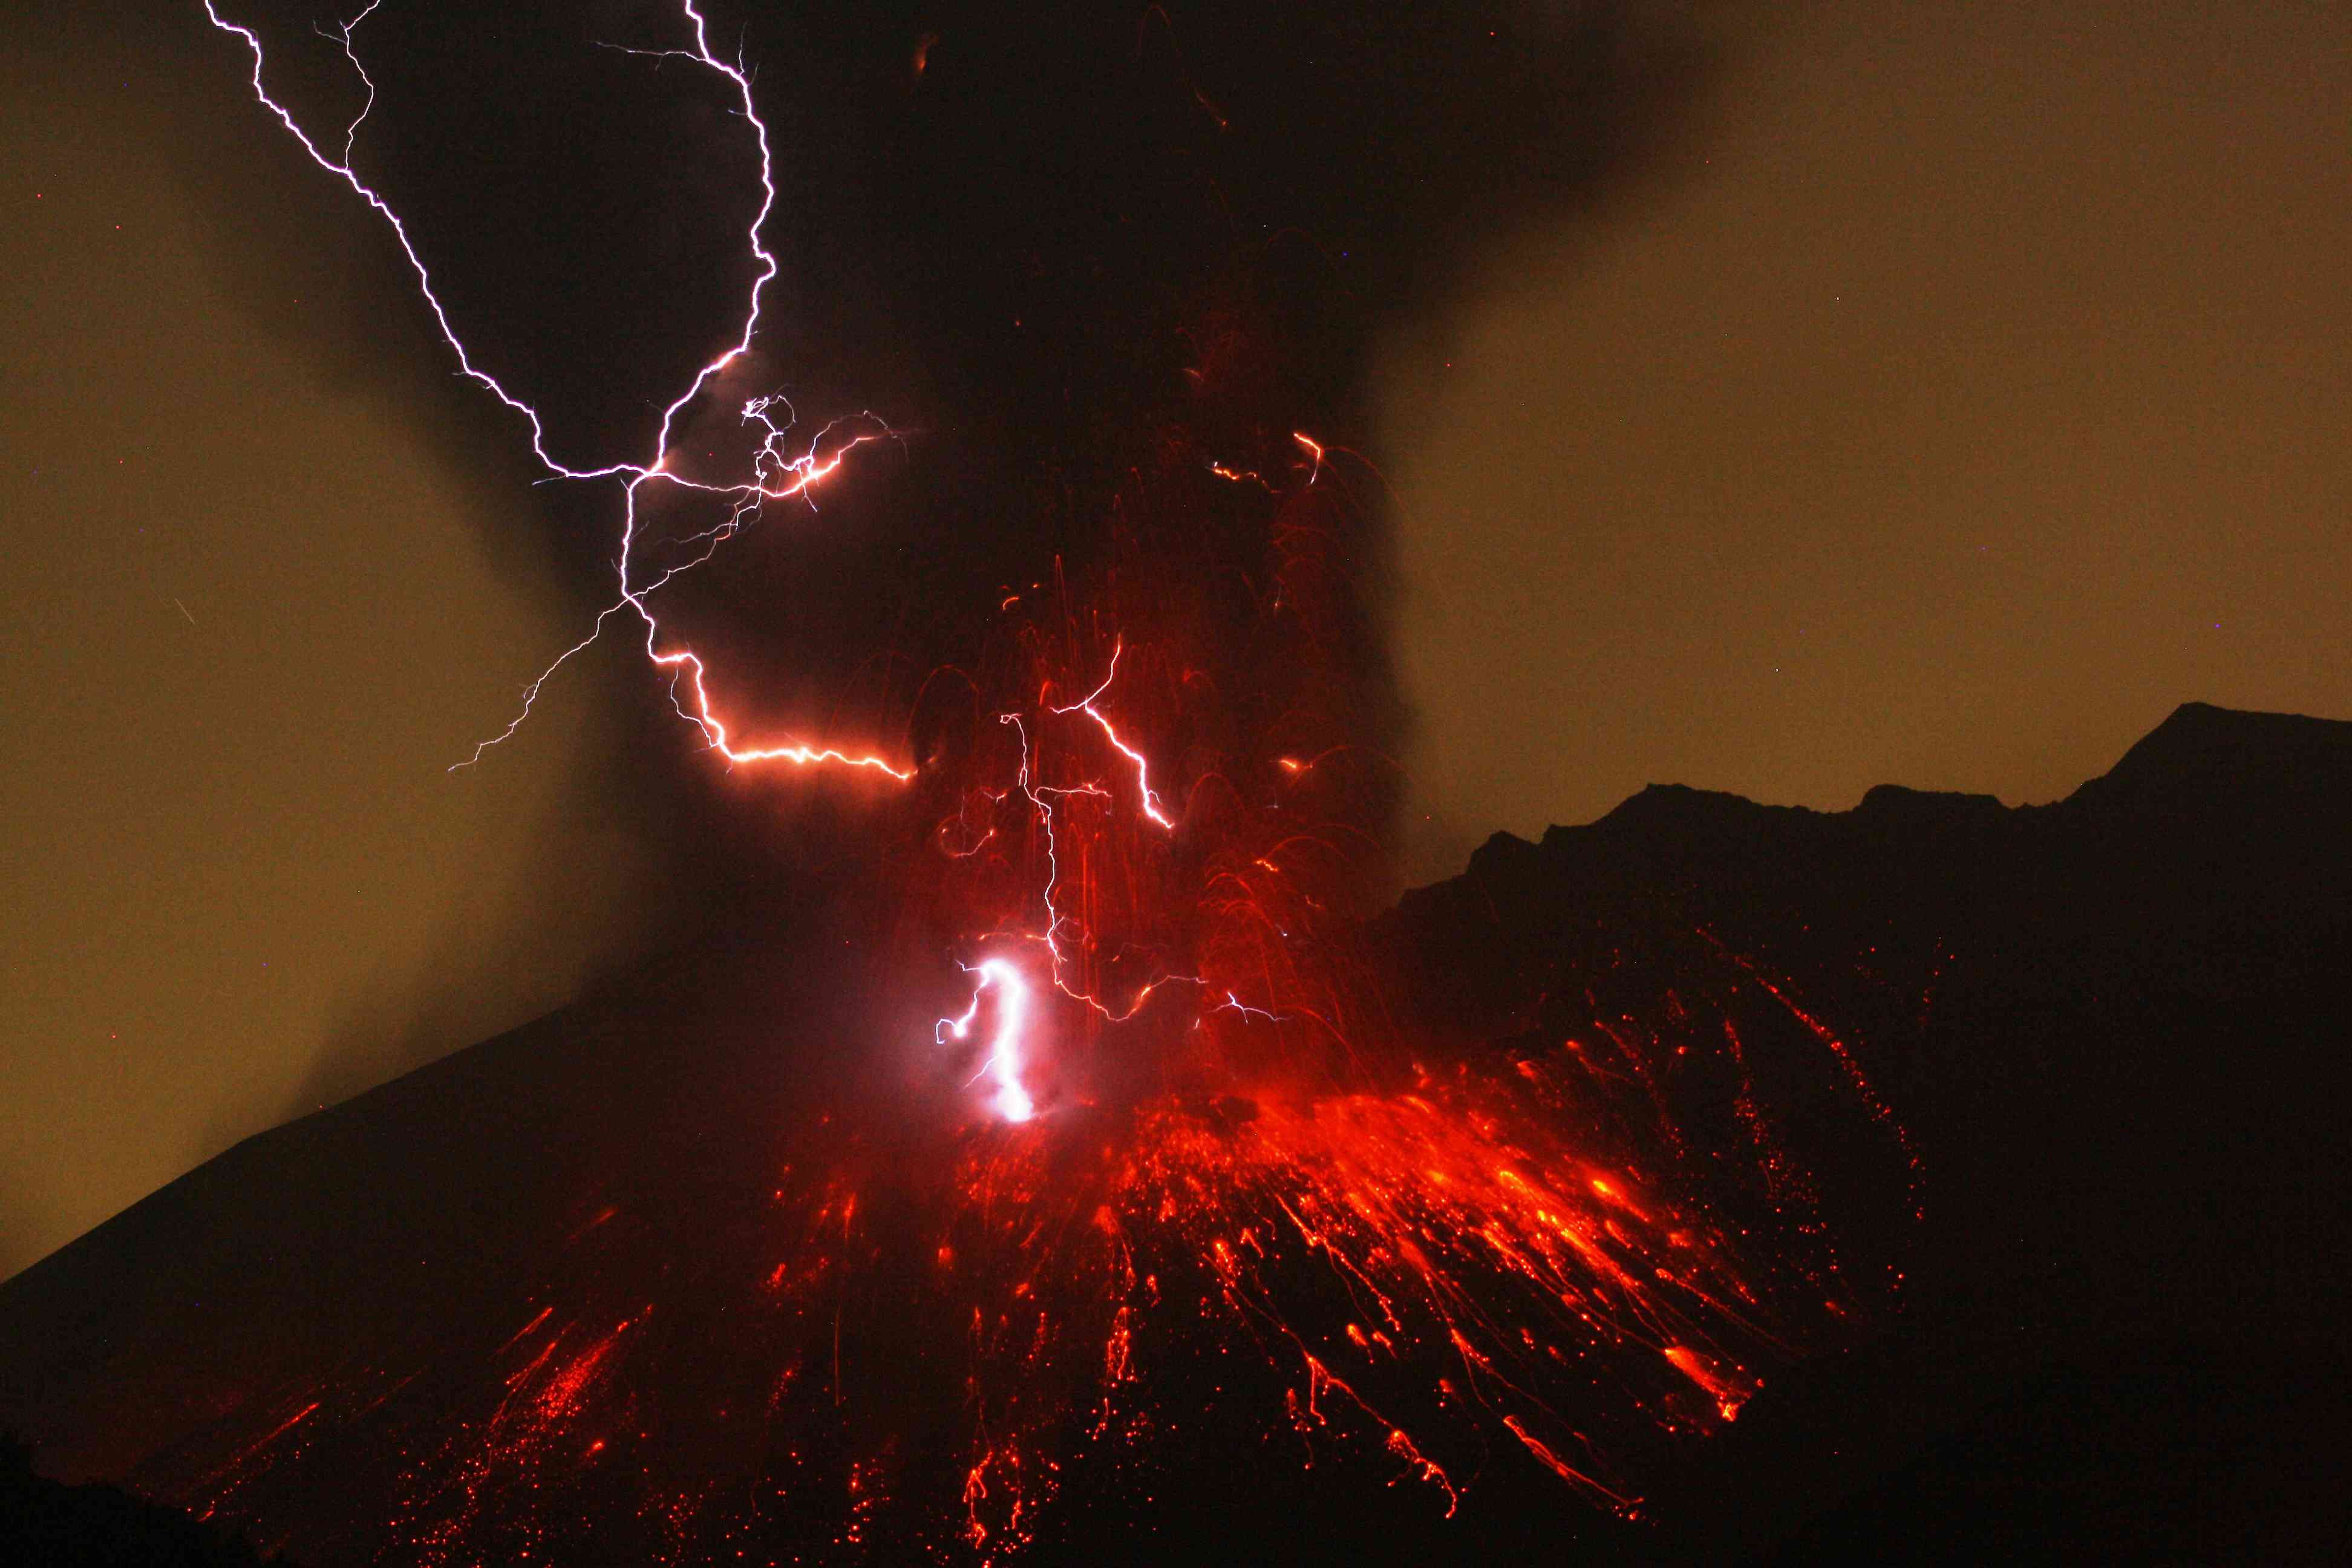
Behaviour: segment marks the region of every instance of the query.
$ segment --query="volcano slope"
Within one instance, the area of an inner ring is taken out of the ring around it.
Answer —
[[[238,1146],[0,1287],[0,1413],[52,1477],[110,1480],[234,1523],[302,1563],[1108,1560],[1418,1563],[1480,1550],[1575,1560],[1984,1561],[2062,1551],[2128,1561],[2316,1560],[2340,1534],[2343,1263],[2348,1185],[2337,1151],[2345,976],[2352,972],[2352,724],[2189,705],[2063,803],[2035,808],[1884,787],[1835,815],[1654,787],[1591,826],[1487,843],[1459,879],[1412,893],[1368,933],[1425,1085],[1473,1071],[1538,1079],[1617,1032],[1740,1041],[1752,1082],[1696,1081],[1670,1124],[1703,1167],[1767,1100],[1820,1251],[1788,1278],[1832,1295],[1833,1328],[1765,1310],[1717,1411],[1648,1359],[1578,1384],[1567,1413],[1597,1458],[1496,1430],[1505,1395],[1453,1393],[1450,1447],[1355,1403],[1313,1314],[1334,1270],[1313,1250],[1206,1233],[1172,1187],[1141,1204],[1104,1163],[1143,1120],[1098,1110],[1010,1162],[1003,1130],[877,1111],[925,1099],[939,1009],[855,898],[724,932],[545,1019]],[[1312,1123],[1377,1141],[1381,1123],[1228,1096],[1188,1111],[1187,1137],[1213,1154]],[[1082,1256],[1122,1291],[1082,1291],[1039,1259]],[[1769,1220],[1717,1207],[1727,1248]],[[1478,1116],[1427,1087],[1407,1099],[1432,1115]],[[1245,1297],[1221,1240],[1258,1250]],[[976,1308],[1036,1298],[1034,1319]]]

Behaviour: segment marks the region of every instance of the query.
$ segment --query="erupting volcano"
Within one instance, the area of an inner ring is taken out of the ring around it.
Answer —
[[[12,1286],[6,1310],[58,1372],[12,1365],[12,1405],[50,1466],[130,1481],[310,1563],[981,1562],[1313,1535],[1290,1559],[1643,1528],[1769,1392],[1876,1334],[1905,1308],[1933,1168],[1909,1108],[1955,973],[2000,949],[1970,912],[1869,921],[1870,876],[1753,922],[1709,890],[1769,841],[1832,880],[1881,851],[2024,864],[2043,829],[1982,802],[1916,811],[1877,795],[1818,843],[1645,795],[1581,838],[1490,844],[1465,877],[1393,909],[1398,721],[1377,615],[1386,483],[1286,369],[1276,312],[1202,307],[1186,321],[1197,413],[1117,431],[1120,465],[1101,487],[1061,484],[1061,535],[990,541],[920,630],[842,660],[873,677],[833,701],[782,691],[747,596],[707,587],[751,547],[778,573],[839,499],[922,457],[932,432],[874,405],[803,426],[769,338],[780,309],[778,81],[719,42],[695,0],[620,56],[718,104],[747,282],[719,343],[680,384],[631,388],[653,416],[634,449],[585,455],[474,329],[498,304],[457,298],[394,200],[360,173],[379,108],[364,47],[386,0],[331,30],[364,100],[331,131],[287,107],[260,26],[204,0],[213,26],[245,52],[257,104],[386,223],[457,366],[601,527],[602,607],[461,767],[496,768],[551,684],[603,639],[630,638],[733,809],[825,841],[805,881],[718,912],[666,954],[561,1013],[236,1149]],[[2065,823],[2122,821],[2093,789]],[[613,378],[682,358],[667,343]],[[1185,108],[1222,132],[1213,94]]]
[[[1734,1420],[1769,1371],[1889,1293],[1884,1260],[1852,1260],[1751,1053],[1814,1058],[1902,1164],[1902,1135],[1842,1042],[1728,953],[1507,1060],[1483,1057],[1399,1016],[1360,925],[1383,887],[1396,773],[1365,679],[1380,658],[1362,600],[1382,486],[1368,462],[1298,430],[1244,431],[1239,450],[1171,427],[1099,521],[1114,541],[1083,573],[1039,559],[957,664],[932,668],[900,711],[907,743],[766,731],[752,681],[692,643],[666,606],[747,533],[789,528],[781,509],[856,481],[861,447],[907,438],[869,413],[794,437],[791,407],[771,389],[739,396],[779,264],[761,238],[777,200],[774,154],[749,61],[722,57],[689,0],[674,46],[622,52],[707,76],[755,146],[758,195],[745,236],[753,266],[736,337],[666,401],[641,457],[566,460],[533,402],[481,366],[407,224],[352,167],[376,100],[358,47],[373,5],[334,32],[367,98],[337,137],[317,135],[275,97],[261,37],[206,1],[212,23],[247,49],[258,103],[389,224],[459,367],[520,423],[551,479],[616,492],[613,601],[467,764],[517,739],[544,685],[621,621],[718,766],[877,777],[857,830],[901,849],[849,853],[875,867],[858,1008],[766,1014],[779,1030],[837,1029],[848,1059],[763,1103],[733,1061],[693,1075],[755,1115],[711,1118],[727,1179],[685,1201],[622,1191],[561,1217],[562,1245],[478,1299],[464,1345],[352,1333],[332,1365],[243,1366],[215,1422],[152,1458],[153,1485],[282,1534],[297,1552],[467,1561],[554,1550],[593,1524],[599,1553],[700,1561],[736,1542],[1006,1553],[1032,1541],[1060,1493],[1139,1485],[1203,1432],[1236,1432],[1270,1457],[1421,1488],[1442,1517],[1506,1451],[1551,1475],[1579,1503],[1635,1516],[1642,1492],[1622,1447],[1632,1429],[1696,1436]],[[875,1387],[874,1311],[923,1331]],[[969,993],[917,1035],[893,998],[952,993]]]

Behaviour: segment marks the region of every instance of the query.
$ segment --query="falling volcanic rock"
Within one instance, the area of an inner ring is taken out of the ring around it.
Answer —
[[[704,947],[540,1022],[237,1147],[0,1288],[0,1421],[28,1435],[47,1474],[110,1479],[229,1519],[302,1562],[872,1560],[1100,1557],[1281,1544],[1286,1560],[1409,1561],[1475,1548],[1710,1560],[1769,1544],[1911,1455],[1808,1536],[1811,1556],[1879,1557],[1925,1516],[1954,1559],[2069,1539],[2152,1556],[2247,1541],[2268,1511],[2262,1431],[2346,1372],[2328,1314],[2346,1207],[2326,1118],[2352,917],[2352,726],[2189,707],[2065,803],[2036,809],[1886,788],[1829,816],[1654,788],[1591,826],[1489,843],[1462,879],[1415,893],[1375,931],[1422,1053],[1366,1089],[1078,1107],[1025,1128],[962,1125],[924,1083],[936,1008],[856,910]],[[1583,1339],[1547,1327],[1540,1403],[1496,1356],[1575,1301]],[[1475,1289],[1475,1300],[1400,1289],[1399,1277]],[[1515,1228],[1571,1206],[1591,1223]]]

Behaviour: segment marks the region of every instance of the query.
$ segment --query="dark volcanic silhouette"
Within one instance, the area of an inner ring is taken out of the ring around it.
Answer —
[[[2318,1391],[2342,1384],[2347,1184],[2338,1129],[2352,915],[2352,723],[2187,705],[2063,803],[2010,810],[1990,798],[1878,787],[1851,812],[1819,815],[1680,788],[1652,787],[1591,826],[1490,841],[1462,879],[1409,896],[1399,919],[1405,946],[1441,958],[1436,1005],[1507,1026],[1497,1001],[1522,1007],[1633,930],[1690,928],[1800,980],[1811,1005],[1869,1043],[1879,1083],[1915,1137],[1928,1179],[1901,1324],[1833,1366],[1818,1364],[1700,1456],[1664,1514],[1684,1561],[1738,1556],[1802,1528],[1775,1562],[1997,1561],[2062,1553],[2109,1561],[2318,1561],[2342,1534],[2345,1418]],[[1835,1489],[1875,1478],[1866,1494],[1806,1525]]]
[[[139,1499],[106,1483],[69,1486],[44,1479],[33,1471],[30,1451],[14,1436],[0,1432],[0,1543],[12,1548],[12,1561],[37,1563],[47,1568],[114,1568],[130,1563],[147,1568],[263,1568],[264,1559],[233,1531],[192,1521],[179,1509]]]
[[[1591,826],[1487,843],[1462,878],[1412,894],[1374,929],[1409,1026],[1440,1056],[1539,1069],[1598,1021],[1705,1001],[1744,1036],[1794,1135],[1826,1152],[1811,1170],[1849,1268],[1904,1277],[1856,1282],[1851,1342],[1793,1346],[1731,1425],[1634,1443],[1641,1519],[1600,1512],[1504,1443],[1466,1475],[1459,1510],[1387,1467],[1299,1446],[1279,1417],[1285,1378],[1250,1342],[1181,1328],[1156,1344],[1151,1428],[1081,1437],[1034,1533],[1034,1559],[1393,1562],[1484,1549],[1599,1559],[1978,1562],[2062,1552],[2130,1561],[2282,1561],[2337,1540],[2346,1348],[2340,1328],[2347,1191],[2336,1127],[2346,975],[2352,973],[2352,724],[2188,706],[2068,800],[2041,808],[1885,787],[1834,815],[1653,787]],[[0,1423],[26,1432],[46,1474],[100,1479],[247,1521],[257,1541],[309,1563],[704,1560],[730,1546],[842,1560],[971,1556],[951,1520],[892,1525],[859,1486],[913,1494],[962,1477],[971,1415],[965,1324],[944,1320],[931,1258],[911,1257],[936,1142],[831,1115],[840,1084],[894,1082],[861,1065],[928,1034],[927,997],[904,995],[874,926],[851,913],[713,942],[579,1005],[232,1150],[0,1288]],[[823,1279],[758,1279],[780,1255]],[[804,1309],[771,1321],[755,1287]]]

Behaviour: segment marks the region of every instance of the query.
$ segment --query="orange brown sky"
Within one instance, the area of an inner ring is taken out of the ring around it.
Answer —
[[[506,721],[520,682],[569,629],[572,607],[532,557],[526,469],[485,458],[462,434],[479,412],[413,320],[386,329],[358,304],[385,268],[377,237],[263,131],[233,73],[209,79],[170,47],[124,31],[119,41],[79,37],[72,58],[7,59],[0,81],[0,169],[7,170],[0,261],[13,300],[0,331],[10,390],[0,401],[0,510],[10,542],[0,661],[5,669],[5,851],[0,890],[0,1275],[11,1273],[240,1138],[562,1003],[598,955],[632,940],[648,851],[625,811],[572,780],[613,768],[594,676],[557,695],[530,746],[454,779],[443,769]],[[182,156],[203,137],[220,143],[215,184],[192,193]],[[316,260],[272,268],[290,232],[310,237]],[[239,205],[257,215],[244,233],[224,221]]]
[[[2334,5],[1839,4],[1785,8],[1770,31],[1727,24],[1725,79],[1664,181],[1595,226],[1580,222],[1495,247],[1449,316],[1391,354],[1381,443],[1402,493],[1402,661],[1418,712],[1416,870],[1439,875],[1489,831],[1586,821],[1651,781],[1839,809],[1883,780],[2045,802],[2097,773],[2182,700],[2352,717],[2352,16]]]

